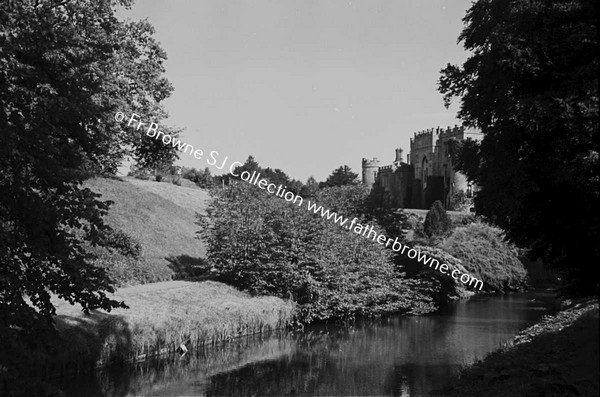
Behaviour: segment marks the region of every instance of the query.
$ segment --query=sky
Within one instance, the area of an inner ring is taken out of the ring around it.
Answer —
[[[462,63],[468,55],[456,41],[463,27],[462,19],[472,0],[363,0],[357,1],[319,0],[139,0],[131,10],[118,12],[120,16],[135,19],[147,18],[156,30],[155,36],[168,55],[165,74],[174,87],[174,93],[163,103],[170,116],[164,124],[182,128],[181,140],[207,152],[215,150],[232,161],[243,161],[252,154],[262,167],[280,168],[292,178],[304,181],[311,175],[321,182],[339,165],[347,165],[360,175],[362,158],[378,157],[383,165],[392,164],[395,148],[403,148],[405,157],[409,150],[409,140],[415,132],[430,128],[461,124],[456,118],[457,105],[446,109],[437,87],[440,71],[447,63]],[[183,154],[178,164],[189,167],[205,168],[206,162]],[[212,167],[213,174],[223,173]]]

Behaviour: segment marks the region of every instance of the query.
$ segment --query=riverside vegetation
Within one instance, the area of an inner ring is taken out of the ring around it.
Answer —
[[[57,302],[57,326],[67,343],[55,369],[68,372],[88,369],[96,365],[139,359],[159,352],[174,352],[182,342],[192,348],[266,330],[317,321],[350,320],[358,316],[376,316],[388,313],[428,314],[449,300],[467,297],[474,293],[452,279],[403,256],[394,256],[392,251],[306,211],[302,211],[245,183],[232,182],[224,188],[214,188],[210,191],[136,179],[97,178],[86,181],[86,185],[114,202],[108,221],[119,232],[114,235],[127,250],[98,250],[96,261],[121,287],[114,298],[124,300],[130,307],[109,313],[95,312],[88,318],[66,302]],[[516,260],[514,251],[491,226],[477,222],[474,233],[456,227],[428,241],[425,236],[412,242],[430,255],[481,277],[499,290],[524,287],[526,274],[520,262],[506,262],[521,278],[521,283],[502,283],[505,276],[497,267],[486,273],[472,265],[482,259],[469,252],[457,252],[455,258],[441,248],[447,240],[470,234],[472,243],[481,247],[494,246],[507,257]],[[325,187],[315,192],[313,199],[346,216],[356,216],[404,239],[403,227],[410,227],[403,212],[388,208],[361,186]],[[201,240],[193,238],[197,231]]]
[[[298,323],[392,312],[421,313],[433,310],[445,300],[462,294],[450,280],[413,267],[384,250],[348,236],[317,221],[286,212],[291,209],[263,200],[252,192],[237,192],[234,183],[212,196],[211,213],[207,213],[205,234],[207,262],[200,243],[193,241],[195,209],[161,200],[160,193],[147,195],[154,203],[122,197],[113,200],[134,210],[136,224],[111,227],[109,204],[81,184],[91,176],[115,174],[123,158],[131,157],[139,168],[154,171],[171,166],[177,155],[175,149],[146,138],[142,132],[124,131],[113,119],[116,110],[143,115],[161,124],[167,115],[161,103],[174,90],[164,75],[165,52],[153,37],[154,30],[148,21],[121,21],[116,17],[115,6],[131,7],[132,0],[0,2],[1,47],[0,188],[0,282],[0,393],[8,395],[38,395],[47,392],[31,364],[59,358],[69,331],[56,332],[54,295],[80,306],[86,315],[96,310],[126,309],[126,302],[113,299],[115,287],[208,274],[248,291],[240,296],[224,284],[197,284],[224,290],[244,301],[261,292],[280,296],[269,301],[276,307],[289,307],[289,298],[296,301]],[[556,266],[573,291],[586,295],[599,291],[591,266],[598,261],[598,153],[597,146],[598,100],[597,1],[579,0],[570,2],[476,1],[464,20],[467,26],[459,38],[473,55],[463,66],[448,65],[443,72],[439,87],[448,103],[452,97],[461,97],[460,118],[483,131],[485,140],[459,146],[455,166],[479,186],[474,207],[506,230],[510,238]],[[465,225],[465,231],[441,229],[439,237],[429,233],[416,242],[443,256],[451,254],[468,272],[480,272],[492,289],[511,289],[523,284],[513,248],[499,244],[500,234]],[[400,236],[406,216],[383,201],[371,200],[353,184],[357,176],[344,165],[321,185],[314,180],[297,186],[337,211],[378,224],[389,235]],[[69,324],[85,334],[85,325],[130,330],[136,319],[120,321],[117,314],[98,314],[114,320],[94,322],[94,317],[79,315]],[[483,251],[444,245],[444,241],[473,242],[507,252],[477,268]],[[157,324],[165,328],[170,321],[149,314],[133,334],[184,338],[173,332],[143,332]],[[111,357],[129,357],[128,344],[97,340],[115,347]],[[92,339],[72,337],[74,348],[95,349]],[[185,298],[165,294],[168,306],[186,308]],[[231,227],[241,230],[241,238],[230,231],[222,206],[232,208]],[[213,232],[233,240],[220,249]],[[266,282],[252,273],[252,263],[266,272]],[[228,250],[242,247],[246,257],[231,253],[233,260],[226,260]],[[135,311],[143,312],[148,299],[136,301]],[[281,171],[273,169],[270,178],[286,179]],[[230,177],[220,177],[215,185],[226,185]],[[258,231],[267,233],[261,239],[251,234]],[[279,213],[261,206],[274,204]],[[211,318],[220,318],[221,312],[211,312]],[[168,135],[176,136],[179,130],[171,128]],[[291,289],[280,283],[293,280]],[[206,182],[205,172],[195,179]],[[190,326],[189,334],[201,331]],[[260,245],[243,247],[248,241]]]

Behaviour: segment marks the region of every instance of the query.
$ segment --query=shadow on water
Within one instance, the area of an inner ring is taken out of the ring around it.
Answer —
[[[275,395],[373,395],[418,396],[442,387],[463,366],[482,358],[512,338],[517,332],[539,319],[542,315],[555,309],[553,295],[541,293],[478,296],[452,305],[443,311],[432,315],[415,317],[391,316],[375,321],[359,321],[351,326],[320,325],[307,327],[303,332],[280,332],[269,335],[244,338],[231,343],[185,356],[141,364],[131,369],[122,369],[116,374],[104,373],[95,377],[105,380],[95,382],[103,388],[97,391],[78,389],[77,383],[94,383],[81,378],[67,390],[68,395],[154,395],[158,396],[199,395],[218,396]]]
[[[94,374],[97,365],[121,365],[123,358],[132,355],[132,335],[128,323],[120,316],[111,315],[93,310],[89,316],[58,316],[56,320],[57,327],[61,332],[61,336],[56,357],[46,366],[45,371],[49,377],[58,377],[60,389],[65,390],[67,385],[74,379],[85,378],[87,381],[78,387],[78,395],[101,396],[106,395],[105,391],[110,390],[113,395],[126,395],[130,389],[130,378],[123,377],[117,382],[111,381],[115,376],[119,377],[119,373],[114,371],[110,379],[88,375]]]

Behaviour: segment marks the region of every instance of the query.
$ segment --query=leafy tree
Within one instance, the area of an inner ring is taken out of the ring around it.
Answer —
[[[343,165],[333,171],[327,178],[325,182],[320,183],[319,187],[322,188],[328,186],[338,186],[358,184],[358,174],[351,171],[350,167],[346,165]]]
[[[300,195],[302,194],[300,194],[304,187],[304,185],[300,180],[292,179],[288,184],[286,190],[290,191],[296,194]]]
[[[449,254],[461,260],[468,273],[478,279],[483,281],[483,289],[489,291],[518,290],[527,286],[527,272],[519,259],[517,248],[511,243],[505,241],[504,234],[500,229],[481,222],[475,222],[468,225],[455,228],[450,235],[441,241],[439,247]]]
[[[142,163],[159,162],[173,154],[144,136],[144,132],[125,128],[114,120],[115,112],[135,113],[159,120],[165,115],[159,103],[171,93],[171,87],[162,74],[165,54],[151,36],[153,28],[146,22],[118,22],[112,8],[117,4],[129,6],[131,1],[87,0],[74,1],[26,0],[0,2],[0,204],[0,338],[4,347],[0,350],[0,395],[39,395],[48,390],[32,378],[36,362],[26,360],[49,351],[56,336],[52,323],[55,310],[50,298],[53,294],[74,304],[80,304],[84,312],[99,308],[109,310],[126,305],[107,296],[114,291],[105,270],[93,264],[93,255],[85,249],[87,245],[120,245],[119,241],[109,237],[110,229],[102,220],[111,203],[99,201],[99,195],[81,187],[82,181],[92,173],[113,173],[123,156],[129,154]]]
[[[305,198],[309,198],[314,197],[314,196],[319,189],[319,185],[315,178],[311,176],[311,177],[308,178],[306,182],[303,186],[300,192],[300,195]]]
[[[214,185],[214,181],[209,167],[205,167],[204,171],[203,172],[199,177],[197,182],[198,186],[202,187],[203,188],[209,188],[213,186]]]
[[[348,185],[328,187],[318,190],[315,195],[315,201],[326,208],[339,214],[342,214],[349,218],[356,217],[366,219],[364,212],[364,204],[369,192],[369,187],[362,185]]]
[[[235,168],[234,173],[240,176],[243,171],[247,171],[251,174],[254,172],[260,173],[260,177],[270,181],[272,183],[286,187],[286,190],[298,194],[301,192],[303,186],[302,182],[294,179],[290,179],[288,175],[283,171],[281,169],[263,168],[256,161],[253,156],[249,156],[244,164]],[[240,177],[235,178],[240,179]]]
[[[397,207],[391,193],[378,183],[376,182],[373,186],[368,196],[364,201],[363,206],[363,211],[367,218],[375,221],[385,229],[388,236],[393,236],[403,240],[405,236],[404,229],[410,229],[408,218],[402,209]]]
[[[598,36],[597,19],[599,2],[592,0],[554,1],[503,0],[489,1],[480,0],[474,3],[464,18],[466,27],[458,38],[472,54],[462,66],[449,65],[442,71],[439,86],[447,105],[453,97],[459,97],[461,104],[459,115],[467,125],[479,127],[485,135],[481,142],[466,142],[459,150],[456,166],[481,188],[475,198],[475,210],[506,230],[509,238],[521,245],[531,247],[532,255],[560,268],[579,294],[597,291],[598,279],[589,276],[600,259],[599,234],[599,173]]]
[[[425,234],[430,238],[442,236],[450,230],[452,223],[447,213],[442,204],[440,200],[436,200],[427,214],[423,226]]]
[[[468,212],[472,206],[473,202],[472,198],[468,196],[466,192],[462,190],[458,190],[453,192],[449,200],[448,206],[448,210],[453,211]]]
[[[182,171],[181,177],[189,180],[195,183],[202,188],[209,188],[215,185],[215,182],[209,167],[205,167],[204,171],[193,168],[188,168],[184,167]]]
[[[249,172],[251,174],[255,171],[259,172],[261,169],[258,163],[251,154],[247,159],[243,165],[239,166],[238,166],[234,169],[233,173],[239,175],[245,171]]]
[[[265,169],[261,169],[261,176],[268,179],[271,182],[277,185],[289,186],[292,183],[288,175],[280,169],[273,169],[269,167]]]

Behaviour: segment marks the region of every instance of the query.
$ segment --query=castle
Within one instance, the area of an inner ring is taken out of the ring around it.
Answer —
[[[378,159],[362,159],[362,183],[371,187],[376,183],[390,193],[395,205],[404,208],[429,209],[434,201],[439,200],[448,208],[453,194],[461,191],[471,196],[474,187],[469,183],[464,175],[454,170],[451,157],[452,141],[460,141],[470,138],[474,140],[481,140],[483,136],[478,130],[456,126],[445,129],[441,128],[431,129],[415,133],[410,142],[410,152],[406,158],[406,163],[402,158],[402,149],[395,149],[395,161],[390,165],[381,166]]]

